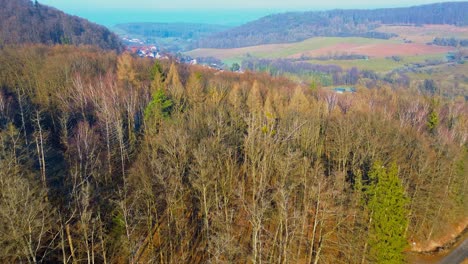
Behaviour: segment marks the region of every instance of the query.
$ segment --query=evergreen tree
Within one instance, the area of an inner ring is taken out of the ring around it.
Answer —
[[[163,89],[164,77],[162,67],[161,65],[157,60],[151,69],[151,89],[153,93],[156,93],[159,89]]]
[[[240,70],[240,65],[237,63],[233,63],[231,67],[231,71],[236,72]]]
[[[398,176],[398,169],[395,163],[392,163],[389,168],[385,168],[381,162],[375,162],[369,174],[370,185],[367,190],[368,200],[367,206],[370,212],[369,241],[370,258],[377,263],[401,263],[404,261],[402,253],[407,243],[405,236],[405,229],[408,224],[407,217],[408,212],[406,207],[408,203],[402,184]]]
[[[428,116],[427,121],[427,126],[430,132],[433,133],[434,133],[439,123],[439,120],[437,112],[433,109],[432,109]]]
[[[173,103],[171,99],[167,97],[162,89],[158,89],[153,96],[152,100],[146,108],[145,111],[145,119],[158,118],[166,118],[170,116],[170,113],[172,109]]]
[[[439,116],[437,110],[438,104],[439,106],[439,100],[438,102],[437,98],[433,97],[431,100],[430,105],[431,105],[429,115],[428,113],[427,120],[427,127],[430,133],[434,134],[436,131],[439,124]]]

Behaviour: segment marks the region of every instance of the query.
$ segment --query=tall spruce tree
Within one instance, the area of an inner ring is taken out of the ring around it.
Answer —
[[[367,206],[370,213],[371,221],[370,220],[368,243],[369,241],[369,258],[376,263],[400,263],[404,262],[403,255],[403,251],[407,243],[405,235],[405,230],[408,223],[407,217],[408,213],[407,205],[408,199],[405,194],[404,188],[398,176],[398,170],[397,166],[394,162],[387,168],[380,162],[375,162],[369,174],[369,180],[370,184],[367,190],[368,200]]]

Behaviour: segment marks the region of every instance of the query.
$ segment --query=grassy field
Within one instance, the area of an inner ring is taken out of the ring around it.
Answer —
[[[430,42],[437,37],[450,38],[452,37],[465,39],[468,38],[468,27],[460,27],[449,25],[435,25],[413,26],[400,26],[387,25],[379,27],[376,31],[387,33],[394,33],[400,36],[394,39],[398,40],[402,40],[404,39],[412,41],[416,43],[420,43],[424,44]]]
[[[416,83],[422,83],[426,79],[431,79],[435,81],[438,88],[440,88],[442,93],[444,93],[463,97],[468,95],[468,62],[463,64],[446,64],[427,67],[416,73],[408,73],[409,77]]]
[[[346,38],[338,37],[318,37],[295,43],[277,44],[265,45],[231,49],[198,49],[185,53],[193,57],[214,57],[222,60],[225,64],[230,65],[234,63],[240,63],[249,56],[257,58],[273,59],[284,58],[293,58],[297,59],[302,56],[313,57],[332,55],[351,54],[363,55],[370,56],[368,60],[312,60],[308,62],[318,64],[332,64],[339,65],[345,68],[357,67],[361,69],[367,69],[381,72],[388,71],[405,66],[405,64],[423,62],[429,59],[443,60],[447,52],[454,50],[452,47],[444,47],[427,45],[420,43],[404,43],[403,39],[392,39],[388,40],[353,37]],[[398,62],[387,58],[391,56],[399,56],[403,59]]]
[[[385,40],[364,38],[352,37],[347,38],[331,37],[317,37],[293,44],[285,48],[276,50],[272,52],[263,52],[253,53],[253,56],[264,58],[279,58],[292,57],[299,56],[313,50],[321,50],[325,49],[329,47],[338,47],[336,50],[331,50],[331,52],[347,52],[347,50],[339,48],[340,44],[344,44],[356,46],[373,45],[378,45],[391,43],[394,44],[398,43],[398,41],[392,40]],[[327,53],[324,53],[320,55],[327,55]]]
[[[194,57],[208,57],[210,56],[218,58],[222,60],[229,60],[242,58],[248,55],[259,58],[284,58],[293,56],[299,54],[308,52],[312,50],[317,50],[344,43],[352,45],[364,45],[387,44],[391,43],[393,44],[402,43],[398,40],[385,40],[364,38],[352,37],[348,38],[330,37],[319,37],[313,38],[301,42],[282,44],[271,44],[241,48],[227,49],[198,49],[185,53],[188,55]],[[346,50],[341,51],[345,52]]]
[[[401,61],[397,61],[387,58],[371,58],[367,60],[325,60],[327,61],[319,60],[312,60],[306,61],[313,64],[331,64],[340,66],[346,69],[350,68],[355,67],[362,70],[372,70],[376,72],[387,72],[395,69],[404,67],[410,64],[427,62],[425,61],[430,60],[435,60],[446,61],[445,53],[440,54],[421,55],[415,56],[406,56],[401,58]]]

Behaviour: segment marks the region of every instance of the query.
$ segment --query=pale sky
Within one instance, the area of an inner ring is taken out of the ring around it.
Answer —
[[[231,8],[236,9],[264,9],[282,9],[286,10],[303,9],[315,10],[320,9],[351,8],[366,8],[389,7],[408,6],[426,4],[437,2],[447,2],[449,1],[425,0],[332,0],[322,1],[300,0],[39,0],[40,3],[53,6],[65,11],[69,10],[92,9],[172,9],[227,9]]]
[[[438,0],[323,0],[319,1],[309,0],[38,0],[39,3],[55,7],[67,13],[85,18],[91,21],[111,28],[116,24],[136,22],[159,22],[172,23],[176,22],[197,23],[216,24],[230,26],[237,26],[260,18],[267,15],[289,11],[309,11],[334,9],[365,8],[400,7],[433,3]]]

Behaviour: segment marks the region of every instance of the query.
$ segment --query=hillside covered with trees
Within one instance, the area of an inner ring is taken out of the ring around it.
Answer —
[[[468,2],[450,2],[403,8],[392,8],[369,10],[340,10],[304,12],[294,12],[271,15],[235,28],[210,36],[199,41],[199,47],[206,48],[233,48],[276,43],[298,42],[313,37],[321,36],[336,37],[347,37],[351,36],[390,39],[394,34],[373,31],[381,24],[409,24],[413,25],[432,24],[446,24],[460,26],[468,26],[467,14],[468,10]]]
[[[196,46],[199,39],[210,36],[215,33],[221,32],[226,30],[230,27],[220,25],[189,23],[128,23],[124,24],[118,24],[112,30],[122,37],[131,38],[136,38],[142,40],[146,43],[152,43],[162,50],[169,51],[173,53],[177,53],[181,51],[186,51],[192,49]]]
[[[219,25],[204,24],[184,23],[128,23],[124,24],[119,24],[115,26],[115,30],[120,30],[124,33],[136,36],[140,36],[148,38],[178,38],[186,40],[195,39],[215,33],[228,29],[228,27]]]
[[[446,100],[436,95],[422,95],[397,83],[392,85],[375,82],[375,86],[345,94],[310,88],[264,74],[221,72],[205,68],[138,58],[90,47],[59,46],[2,47],[0,55],[0,263],[235,263],[399,263],[404,260],[403,251],[409,248],[409,242],[422,243],[448,232],[453,224],[467,216],[468,130],[468,106],[465,100]]]
[[[57,44],[90,45],[94,45],[104,49],[109,49],[121,51],[123,47],[118,37],[106,28],[90,22],[84,19],[74,16],[68,15],[54,8],[40,4],[37,1],[33,2],[29,0],[0,0],[0,45],[7,44],[24,44],[28,43]]]

